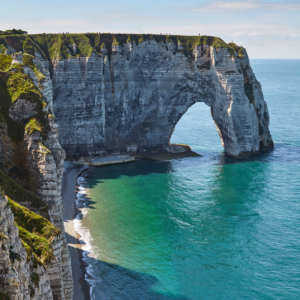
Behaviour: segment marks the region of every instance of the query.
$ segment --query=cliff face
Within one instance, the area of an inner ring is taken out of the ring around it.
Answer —
[[[60,142],[67,155],[74,158],[112,154],[157,151],[169,151],[169,141],[176,124],[189,107],[198,102],[203,102],[211,107],[211,113],[227,155],[237,158],[248,156],[273,147],[272,139],[268,128],[269,122],[268,108],[263,96],[260,83],[256,79],[250,65],[246,50],[243,48],[243,56],[232,52],[230,48],[217,48],[207,45],[197,45],[190,55],[180,52],[183,46],[169,41],[159,43],[154,40],[148,40],[137,44],[129,42],[123,45],[112,46],[111,53],[104,47],[101,55],[93,54],[89,57],[72,58],[52,61],[52,74],[54,102],[54,110],[60,133]]]
[[[232,43],[227,44],[219,38],[203,36],[180,36],[108,34],[71,34],[54,35],[50,34],[0,38],[0,47],[7,53],[19,49],[40,58],[51,74],[53,90],[54,112],[59,129],[59,140],[69,159],[114,154],[138,153],[169,150],[169,141],[176,124],[187,109],[197,102],[204,102],[211,107],[211,114],[227,154],[235,158],[245,157],[274,147],[269,130],[269,117],[267,105],[264,100],[260,84],[256,79],[250,65],[246,50]]]
[[[61,182],[63,171],[63,162],[66,157],[78,159],[111,154],[139,153],[172,151],[169,141],[177,123],[187,109],[197,102],[203,102],[210,106],[212,116],[227,154],[237,158],[248,156],[273,147],[273,142],[268,128],[269,120],[267,105],[264,101],[260,83],[256,79],[250,66],[246,50],[233,44],[227,44],[218,38],[204,36],[200,37],[96,34],[78,35],[43,35],[25,36],[0,36],[0,299],[72,299],[72,283],[70,260],[65,238],[62,217]]]
[[[0,249],[1,262],[0,269],[0,293],[12,299],[72,299],[73,287],[70,260],[65,238],[62,217],[61,182],[64,165],[65,153],[59,144],[57,125],[51,111],[53,104],[50,74],[39,60],[32,56],[19,53],[11,56],[5,55],[0,56],[0,97],[1,102],[0,121],[0,163],[2,171],[0,171],[0,196],[1,200],[0,215],[0,229],[2,245]]]
[[[25,250],[25,246],[29,246],[19,238],[19,229],[15,224],[14,216],[9,206],[7,205],[8,201],[6,197],[0,192],[0,245],[1,249],[0,254],[0,296],[5,296],[11,298],[0,298],[3,299],[53,299],[50,282],[49,275],[44,266],[39,262],[37,260],[33,253]]]

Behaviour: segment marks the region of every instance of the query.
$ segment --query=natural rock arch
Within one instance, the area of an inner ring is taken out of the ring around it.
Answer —
[[[235,158],[248,156],[259,151],[272,148],[273,144],[269,129],[269,117],[267,105],[264,100],[260,85],[252,71],[246,51],[242,57],[233,54],[226,48],[216,48],[206,45],[199,45],[193,49],[193,58],[176,51],[180,45],[176,46],[173,42],[157,43],[153,39],[137,44],[129,42],[123,45],[112,46],[111,55],[107,55],[104,48],[102,56],[93,55],[89,57],[71,58],[53,62],[52,71],[55,116],[59,126],[60,141],[67,154],[71,158],[98,156],[112,154],[157,151],[167,151],[172,130],[183,114],[196,102],[203,102],[211,107],[211,114],[219,133],[226,153]]]

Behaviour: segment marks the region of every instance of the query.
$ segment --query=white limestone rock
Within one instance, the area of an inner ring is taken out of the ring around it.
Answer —
[[[60,134],[60,142],[68,157],[76,159],[114,154],[128,154],[136,152],[168,151],[170,138],[175,126],[183,114],[196,102],[203,102],[211,107],[211,114],[221,138],[222,143],[227,154],[236,158],[245,157],[273,147],[272,139],[268,128],[269,118],[267,106],[264,100],[260,85],[251,69],[246,49],[242,58],[232,56],[228,49],[220,48],[216,49],[207,45],[195,47],[192,57],[187,57],[177,50],[183,50],[182,43],[177,47],[172,43],[158,43],[152,39],[138,44],[128,42],[123,46],[113,46],[111,57],[104,51],[102,56],[94,55],[90,57],[73,58],[53,61],[52,79],[53,87],[54,111]]]
[[[21,52],[17,52],[19,53],[13,53],[12,56],[12,64],[17,64],[15,63],[19,64],[23,64],[23,53]]]
[[[18,122],[21,122],[26,119],[33,116],[38,113],[34,110],[36,103],[33,103],[25,99],[18,99],[12,103],[9,108],[9,116],[14,120]]]
[[[24,66],[24,71],[30,77],[32,81],[40,90],[47,105],[43,110],[49,114],[49,128],[46,141],[43,141],[38,131],[33,132],[31,135],[24,134],[24,140],[21,144],[24,148],[22,160],[25,167],[28,168],[33,187],[40,199],[47,203],[49,210],[50,221],[60,229],[61,233],[56,237],[52,243],[53,252],[55,257],[50,263],[46,264],[46,270],[35,270],[40,276],[40,283],[35,292],[35,299],[62,299],[71,300],[73,297],[73,285],[70,259],[65,237],[62,216],[61,182],[64,166],[65,153],[58,141],[58,131],[54,116],[51,116],[53,106],[52,87],[49,73],[42,62],[37,59],[33,60],[39,70],[45,75],[45,79],[39,81],[36,77],[35,73],[28,66]],[[10,295],[11,299],[29,299],[29,288],[30,280],[23,281],[19,278],[27,278],[33,272],[29,265],[28,271],[24,276],[22,270],[17,269],[15,278],[7,272],[2,273],[4,265],[0,265],[0,275],[3,274],[2,278],[4,282],[10,282],[14,288],[7,288],[0,286],[0,292]],[[18,153],[14,143],[10,139],[7,132],[7,127],[5,123],[0,123],[0,163],[6,166],[14,167],[13,162],[14,153]],[[10,105],[9,113],[11,118],[21,123],[28,118],[35,115],[35,104],[28,100],[19,99]],[[22,245],[17,232],[13,236],[14,239],[10,245]],[[16,251],[24,256],[24,248],[17,246]],[[0,222],[0,232],[5,234],[7,226],[1,227],[1,220]],[[6,220],[10,220],[11,224],[14,224],[14,219],[12,213],[9,219],[6,215]],[[25,206],[33,210],[27,203],[21,203]],[[5,212],[4,208],[0,206],[0,213]],[[12,229],[8,229],[11,238]],[[3,253],[0,246],[0,258]],[[34,210],[35,212],[42,215],[42,212]]]
[[[31,254],[31,259],[27,261],[27,254],[19,237],[19,230],[14,223],[14,216],[10,208],[7,204],[8,200],[0,190],[0,292],[14,300],[28,300],[32,299],[37,300],[52,300],[53,298],[48,274],[43,266],[33,264],[33,257]],[[32,281],[32,274],[33,272],[39,275],[38,285]]]

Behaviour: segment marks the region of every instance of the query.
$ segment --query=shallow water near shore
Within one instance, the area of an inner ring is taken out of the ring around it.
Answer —
[[[78,178],[83,193],[78,195],[78,202],[86,202],[82,220],[77,221],[76,228],[81,235],[85,250],[91,253],[83,258],[89,266],[87,270],[92,299],[103,300],[150,299],[169,300],[228,299],[298,299],[300,295],[300,184],[300,60],[252,60],[251,65],[263,88],[264,95],[268,105],[271,120],[270,129],[275,145],[274,151],[243,161],[237,161],[226,157],[208,107],[202,103],[194,105],[182,118],[176,127],[171,142],[189,144],[194,151],[204,156],[161,162],[139,162],[93,168],[83,177]]]

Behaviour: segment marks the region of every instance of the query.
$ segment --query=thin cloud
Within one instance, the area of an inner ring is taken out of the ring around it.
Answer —
[[[49,19],[36,22],[4,23],[0,23],[0,28],[6,29],[11,28],[22,28],[27,30],[31,33],[50,33],[68,31],[73,33],[90,32],[139,33],[169,33],[179,35],[195,35],[202,34],[221,37],[224,41],[229,42],[233,40],[236,44],[245,46],[248,53],[251,58],[300,58],[299,47],[300,49],[300,31],[293,26],[276,24],[228,24],[224,23],[218,24],[206,24],[174,25],[146,26],[138,25],[133,26],[129,24],[125,27],[124,24],[119,24],[103,22],[92,22],[88,20],[78,19]]]
[[[300,36],[300,30],[292,26],[284,24],[228,24],[224,23],[218,24],[201,24],[173,25],[137,26],[131,26],[128,23],[126,27],[120,22],[107,24],[106,22],[93,22],[82,19],[48,19],[35,22],[5,23],[0,23],[0,28],[21,28],[25,29],[30,33],[56,33],[64,31],[75,32],[105,32],[142,33],[166,33],[186,35],[195,35],[202,34],[222,37],[230,34],[230,36],[258,36],[263,35],[286,36],[297,38]]]
[[[6,23],[0,23],[0,28],[2,29],[20,28],[24,29],[31,34],[44,33],[53,33],[66,32],[75,33],[98,32],[106,32],[117,33],[121,32],[136,33],[140,32],[139,28],[136,29],[129,26],[124,28],[124,24],[119,23],[95,22],[91,22],[87,20],[81,19],[47,19],[34,22]]]
[[[202,5],[195,7],[185,8],[187,7],[175,7],[172,9],[189,11],[196,12],[210,12],[247,11],[251,10],[282,11],[291,11],[300,10],[300,3],[295,1],[273,2],[267,2],[260,0],[249,0],[245,1],[216,1],[203,3]]]
[[[278,24],[198,24],[194,25],[176,25],[154,26],[150,26],[142,27],[143,32],[161,33],[159,32],[165,33],[189,35],[197,35],[200,33],[201,35],[224,36],[230,35],[231,36],[256,36],[263,35],[286,36],[290,36],[291,32],[294,34],[300,34],[300,30],[296,30],[292,27],[288,25]]]

